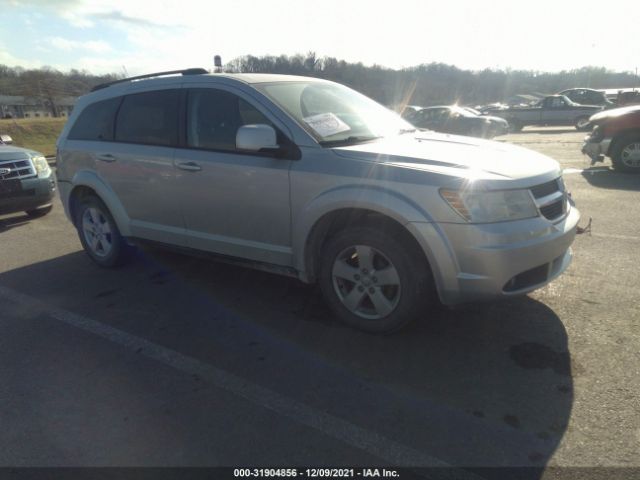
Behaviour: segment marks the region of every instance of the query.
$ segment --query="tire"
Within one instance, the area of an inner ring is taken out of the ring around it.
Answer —
[[[474,125],[473,127],[469,129],[468,136],[479,138],[488,138],[487,135],[487,128],[483,125]]]
[[[581,131],[587,131],[591,130],[592,125],[589,122],[589,117],[584,116],[578,117],[575,122],[575,126],[576,130]]]
[[[100,199],[94,196],[88,196],[83,198],[76,211],[75,222],[80,240],[85,251],[94,262],[103,267],[114,267],[124,264],[128,259],[131,248],[126,243],[121,235],[113,218],[108,209]]]
[[[619,171],[631,173],[640,173],[640,135],[636,134],[636,135],[627,136],[622,138],[616,142],[611,157],[614,168]]]
[[[435,304],[435,289],[428,264],[416,246],[402,240],[400,235],[393,235],[379,229],[364,226],[347,228],[333,235],[322,248],[319,281],[326,302],[339,319],[350,326],[371,333],[390,333],[403,327],[429,306]]]
[[[514,119],[510,119],[509,121],[508,119],[509,127],[509,131],[512,132],[519,132],[523,129],[524,125],[518,120]]]
[[[49,206],[28,210],[25,212],[29,217],[33,219],[45,216],[46,215],[52,211],[53,205],[49,205]]]

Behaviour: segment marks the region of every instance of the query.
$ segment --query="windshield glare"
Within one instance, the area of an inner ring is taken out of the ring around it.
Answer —
[[[257,88],[291,116],[319,142],[360,141],[388,136],[398,135],[401,131],[414,129],[413,125],[404,120],[400,116],[358,92],[338,84],[312,81],[308,82],[288,82],[256,85]]]

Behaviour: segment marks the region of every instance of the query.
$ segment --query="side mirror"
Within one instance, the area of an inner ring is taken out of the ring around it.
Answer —
[[[236,148],[240,150],[259,152],[260,151],[275,151],[280,149],[280,146],[277,144],[276,133],[273,127],[265,124],[254,124],[252,125],[245,125],[239,128],[236,135]]]
[[[13,143],[13,142],[12,138],[8,135],[0,135],[0,143],[9,144]]]

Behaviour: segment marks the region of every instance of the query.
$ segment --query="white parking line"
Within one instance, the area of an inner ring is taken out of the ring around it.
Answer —
[[[609,238],[625,240],[631,240],[638,241],[640,240],[640,236],[610,234],[595,232],[596,233],[592,233],[592,236],[598,237]]]
[[[250,382],[233,374],[170,349],[89,318],[46,304],[35,298],[0,285],[0,297],[28,308],[37,310],[64,323],[101,337],[135,352],[190,375],[196,374],[216,387],[223,389],[299,423],[315,429],[325,434],[377,457],[395,466],[452,467],[447,463],[371,431],[287,397],[269,389]],[[466,471],[454,468],[447,468],[442,474],[449,474],[451,479],[481,480],[481,477]]]
[[[582,169],[576,168],[567,168],[563,169],[563,174],[573,174],[586,172],[589,173],[597,173],[608,172],[611,170],[607,167],[597,167],[595,168]]]

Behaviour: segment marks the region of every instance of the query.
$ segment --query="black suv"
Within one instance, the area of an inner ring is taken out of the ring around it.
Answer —
[[[52,208],[52,201],[56,188],[54,175],[45,158],[41,153],[31,150],[10,146],[10,138],[3,135],[0,139],[0,214],[6,214],[24,211],[31,217],[38,217],[49,213]]]

